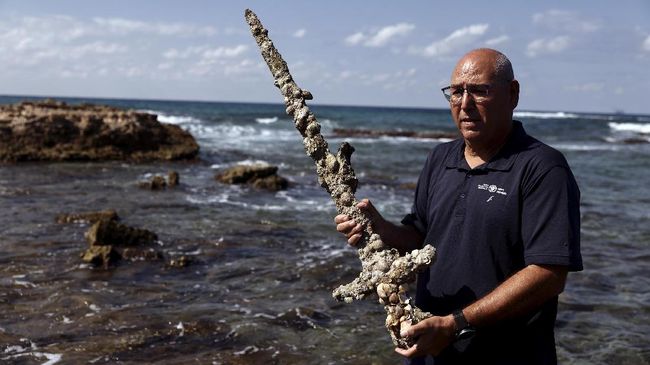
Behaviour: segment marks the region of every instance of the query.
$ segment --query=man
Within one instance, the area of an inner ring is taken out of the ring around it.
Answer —
[[[491,49],[476,49],[463,56],[453,70],[450,86],[442,89],[450,104],[451,115],[463,138],[435,146],[429,155],[418,181],[412,210],[398,226],[386,221],[366,199],[357,206],[369,214],[373,227],[386,243],[403,252],[431,243],[437,248],[437,261],[417,278],[416,306],[435,315],[413,326],[402,335],[417,338],[416,344],[408,349],[395,349],[414,364],[556,364],[554,333],[558,296],[563,290],[568,271],[582,271],[579,237],[579,190],[565,158],[557,151],[526,134],[521,123],[512,119],[513,111],[518,104],[519,84],[515,79],[510,62],[504,54]],[[344,233],[352,245],[359,241],[362,227],[342,214],[335,218],[338,231]]]

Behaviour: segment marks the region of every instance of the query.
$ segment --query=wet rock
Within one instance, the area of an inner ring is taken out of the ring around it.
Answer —
[[[168,176],[167,182],[168,186],[173,187],[178,186],[180,182],[180,180],[178,172],[174,171],[169,171]]]
[[[82,253],[81,257],[84,262],[91,263],[97,266],[107,267],[112,264],[113,264],[119,260],[121,256],[111,245],[106,245],[104,246],[92,246],[87,249],[84,253]]]
[[[106,219],[98,221],[84,234],[90,246],[81,256],[83,261],[106,268],[114,264],[121,259],[136,261],[152,261],[161,260],[164,256],[153,246],[156,242],[157,238],[156,234],[148,230],[135,228]]]
[[[151,190],[162,190],[166,188],[167,184],[164,177],[163,177],[159,175],[154,175],[150,180],[146,181],[142,181],[137,184],[141,188]]]
[[[168,266],[173,267],[180,268],[184,268],[188,266],[189,266],[192,261],[188,256],[183,255],[179,257],[171,259],[168,264]]]
[[[278,315],[272,322],[278,324],[301,331],[308,329],[326,325],[331,319],[329,316],[324,313],[308,308],[302,307],[294,308]]]
[[[415,190],[417,186],[418,185],[414,182],[405,182],[407,183],[402,183],[397,186],[401,189],[406,190]]]
[[[249,184],[256,188],[264,189],[272,191],[285,190],[288,186],[288,181],[277,174],[278,167],[269,165],[239,165],[230,168],[215,175],[215,179],[220,182],[228,184]]]
[[[423,139],[439,139],[443,138],[448,139],[454,139],[459,137],[458,133],[454,133],[439,131],[415,131],[393,130],[379,130],[361,129],[339,128],[334,128],[333,132],[336,137],[368,137],[375,138],[387,136],[390,137],[403,137]]]
[[[159,123],[156,115],[106,106],[85,104],[81,105],[68,105],[62,102],[48,100],[41,102],[29,102],[0,106],[0,161],[8,162],[27,161],[80,161],[121,160],[138,161],[191,159],[197,157],[199,146],[191,135],[177,126]]]
[[[56,220],[57,223],[65,224],[68,223],[94,223],[101,220],[109,220],[118,221],[119,219],[116,211],[112,209],[106,210],[93,212],[71,213],[64,213],[57,215]]]
[[[127,247],[122,250],[121,254],[121,258],[126,260],[135,261],[155,261],[162,260],[164,257],[162,253],[153,248]]]
[[[263,178],[257,179],[253,181],[252,186],[259,189],[265,189],[271,191],[287,190],[288,185],[288,181],[284,178],[277,175],[274,175]]]
[[[639,137],[633,137],[631,138],[626,138],[621,141],[624,144],[641,144],[650,143],[650,139],[643,138]]]
[[[97,222],[86,232],[85,236],[88,242],[91,246],[114,245],[125,246],[146,245],[150,245],[155,243],[157,239],[157,235],[149,230],[135,228],[118,223],[112,220],[102,220]]]
[[[142,181],[137,184],[141,188],[151,190],[163,190],[169,187],[174,187],[179,185],[179,174],[175,171],[170,171],[167,176],[167,180],[166,178],[160,175],[156,175],[152,176],[150,180],[146,181]]]

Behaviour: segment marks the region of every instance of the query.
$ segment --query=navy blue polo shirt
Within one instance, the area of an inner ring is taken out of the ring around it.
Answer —
[[[437,315],[446,315],[483,297],[514,273],[531,264],[564,265],[571,271],[583,270],[580,249],[580,236],[579,189],[564,156],[559,152],[526,134],[520,122],[515,121],[506,145],[488,162],[471,170],[464,157],[464,141],[460,139],[435,146],[430,153],[418,180],[412,212],[403,219],[402,223],[412,225],[425,236],[424,243],[435,245],[437,252],[436,261],[428,270],[418,276],[416,296],[416,304],[422,309]],[[461,348],[450,347],[435,360],[435,364],[466,362],[510,364],[541,364],[556,363],[555,345],[553,332],[557,309],[557,297],[544,305],[539,311],[494,327],[480,329],[472,340]]]

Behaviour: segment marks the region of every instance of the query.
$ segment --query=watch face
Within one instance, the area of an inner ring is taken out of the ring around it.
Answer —
[[[457,336],[456,335],[457,340],[461,340],[470,338],[474,336],[476,332],[476,330],[470,327],[466,327],[459,332]]]

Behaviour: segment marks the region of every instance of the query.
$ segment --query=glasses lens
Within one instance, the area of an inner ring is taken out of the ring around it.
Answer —
[[[443,94],[447,101],[450,101],[451,94],[450,90],[452,89],[449,86],[441,89],[443,93]]]
[[[467,88],[459,87],[448,87],[443,89],[444,94],[447,99],[451,104],[456,105],[461,103],[465,92],[472,98],[475,102],[480,104],[488,99],[489,89],[489,85],[476,85],[472,86],[468,86]]]

